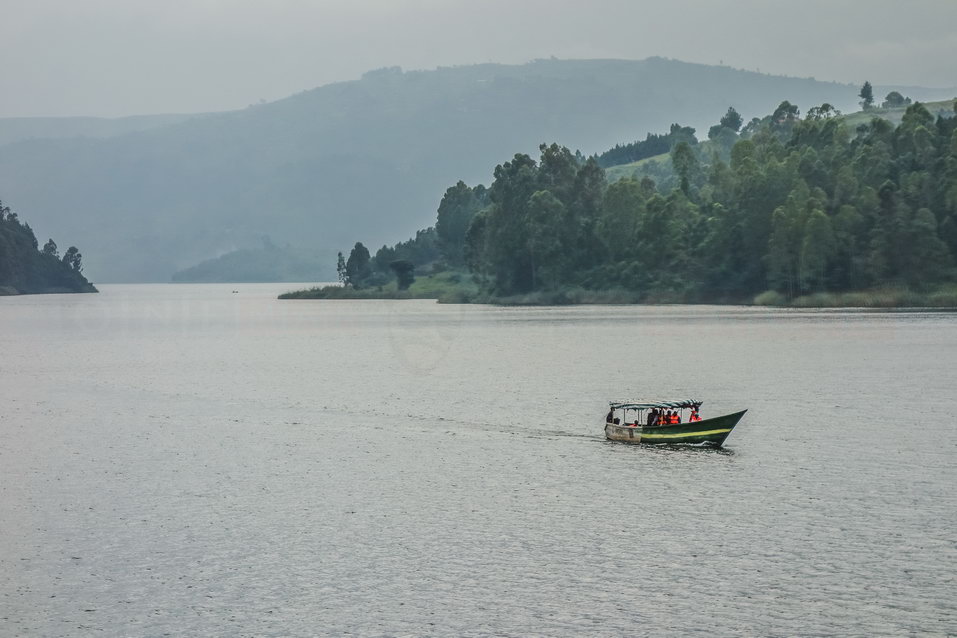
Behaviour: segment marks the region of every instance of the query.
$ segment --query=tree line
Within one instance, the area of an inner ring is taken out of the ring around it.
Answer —
[[[814,292],[859,290],[891,284],[918,289],[955,280],[954,257],[957,253],[957,116],[940,113],[935,117],[921,103],[908,104],[899,127],[877,117],[850,131],[837,110],[827,104],[811,108],[802,118],[799,107],[786,101],[770,114],[746,123],[731,107],[700,144],[691,128],[674,125],[669,133],[588,159],[557,144],[541,145],[538,159],[521,153],[496,167],[491,185],[470,187],[461,182],[447,189],[439,207],[436,225],[403,244],[380,249],[365,281],[402,258],[422,267],[432,258],[447,268],[467,269],[490,295],[502,297],[574,287],[595,290],[624,289],[642,298],[693,301],[742,301],[769,289],[789,298]],[[635,157],[644,143],[655,145],[667,137],[669,162],[651,164],[646,175],[607,183],[603,163]],[[902,107],[909,100],[891,94],[887,99]],[[357,283],[345,262],[345,282]]]
[[[96,291],[82,275],[82,255],[75,246],[70,246],[61,257],[56,243],[50,238],[41,249],[32,228],[26,223],[20,221],[18,214],[0,201],[0,287],[21,293],[45,292],[53,290]]]

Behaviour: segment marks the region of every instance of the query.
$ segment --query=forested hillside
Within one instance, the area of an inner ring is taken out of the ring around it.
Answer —
[[[668,166],[655,169],[660,177],[624,178],[609,184],[597,158],[584,159],[555,144],[541,147],[538,160],[521,153],[495,168],[491,187],[456,185],[448,189],[439,209],[436,231],[438,243],[450,268],[463,261],[484,291],[484,298],[559,301],[589,297],[581,291],[619,291],[619,298],[650,301],[749,301],[762,292],[764,301],[776,302],[816,293],[869,290],[886,287],[929,293],[957,280],[957,118],[953,101],[935,116],[919,102],[905,108],[898,126],[878,116],[852,127],[829,103],[809,109],[803,119],[799,108],[785,100],[773,113],[744,125],[731,108],[710,131],[707,142],[688,137],[671,145]],[[957,305],[957,295],[947,291],[948,300]],[[347,273],[346,282],[364,284]]]
[[[86,270],[102,281],[167,281],[174,272],[232,250],[258,247],[265,235],[278,245],[333,254],[362,233],[371,245],[390,244],[429,224],[435,212],[435,194],[461,178],[470,183],[484,180],[489,167],[515,151],[533,153],[543,140],[557,140],[588,155],[669,127],[674,121],[701,129],[733,103],[744,117],[769,112],[782,97],[805,105],[829,102],[845,110],[856,101],[857,87],[658,59],[639,61],[593,60],[543,60],[520,66],[481,65],[408,72],[388,68],[366,74],[361,80],[328,85],[281,100],[234,112],[193,117],[185,121],[103,138],[24,139],[0,147],[0,191],[30,212],[32,222],[43,233],[55,228],[83,245],[89,254]],[[334,276],[330,270],[315,277]]]
[[[97,292],[82,274],[82,256],[76,247],[72,246],[61,257],[55,242],[51,238],[40,250],[36,237],[29,225],[20,221],[18,215],[0,201],[0,295],[39,293],[74,292]]]

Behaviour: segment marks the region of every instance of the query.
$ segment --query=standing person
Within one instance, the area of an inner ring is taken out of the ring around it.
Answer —
[[[646,423],[647,426],[651,426],[655,425],[656,421],[656,409],[652,408],[649,412],[647,416]]]
[[[610,408],[609,412],[606,417],[606,423],[611,423],[613,422],[614,414],[614,410]]]

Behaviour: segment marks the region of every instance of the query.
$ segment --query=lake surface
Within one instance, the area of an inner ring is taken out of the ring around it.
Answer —
[[[100,295],[0,297],[0,636],[293,636],[948,635],[957,635],[957,314],[788,311],[735,307],[594,307],[522,308],[440,305],[427,301],[277,301],[275,295],[296,285],[102,285]],[[721,451],[642,448],[604,441],[602,426],[609,399],[700,397],[704,417],[750,408]]]

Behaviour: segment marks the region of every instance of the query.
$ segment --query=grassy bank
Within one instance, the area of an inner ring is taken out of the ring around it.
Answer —
[[[518,306],[581,305],[716,303],[720,305],[750,305],[774,307],[809,308],[957,308],[957,284],[946,284],[931,290],[919,292],[902,287],[889,287],[871,290],[839,293],[817,293],[789,299],[777,291],[766,291],[751,299],[734,299],[712,300],[691,299],[679,293],[666,291],[641,293],[624,289],[591,290],[578,287],[569,287],[558,290],[540,291],[515,296],[496,296],[482,291],[469,274],[461,272],[443,272],[436,274],[417,278],[408,290],[398,290],[395,281],[380,287],[356,289],[339,286],[328,286],[290,292],[280,295],[279,299],[434,299],[441,303],[467,303]]]
[[[394,281],[382,286],[358,289],[340,286],[328,286],[290,292],[280,295],[279,299],[432,299],[452,303],[468,303],[478,295],[478,287],[467,273],[457,272],[443,272],[432,275],[417,277],[408,290],[399,290]]]
[[[768,291],[755,297],[753,301],[753,305],[804,308],[957,308],[957,285],[947,284],[932,290],[920,292],[901,287],[892,287],[863,291],[836,293],[816,293],[797,297],[789,300],[783,295],[774,291]]]

